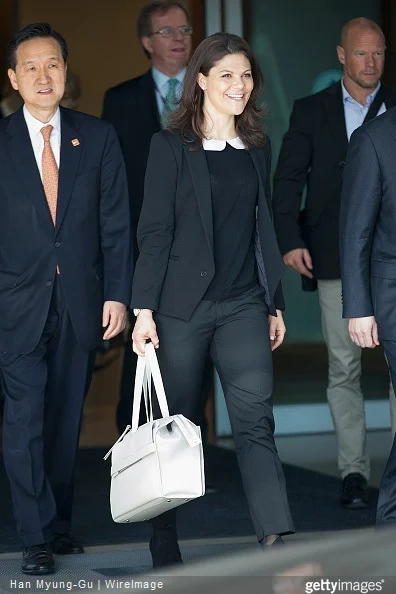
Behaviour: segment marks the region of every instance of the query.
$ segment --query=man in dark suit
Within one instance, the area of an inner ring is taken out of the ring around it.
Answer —
[[[161,119],[166,116],[166,111],[173,108],[175,104],[173,98],[180,95],[186,67],[191,51],[191,40],[192,28],[189,23],[189,16],[181,3],[167,0],[158,0],[150,3],[142,9],[138,21],[137,32],[146,55],[151,59],[152,67],[144,74],[110,89],[105,93],[102,118],[113,124],[119,138],[126,165],[130,200],[131,219],[134,242],[133,256],[137,259],[138,251],[136,240],[136,233],[144,192],[144,178],[152,135],[161,129]],[[130,423],[132,408],[132,394],[136,363],[136,356],[132,350],[129,336],[125,346],[124,359],[119,403],[117,411],[117,424],[120,434],[124,431],[126,425]]]
[[[349,319],[349,332],[354,344],[362,348],[375,348],[381,339],[386,354],[394,387],[396,387],[396,236],[396,170],[395,166],[396,148],[396,107],[363,127],[352,134],[344,175],[340,216],[340,247],[344,318]],[[391,526],[396,524],[396,439],[392,448],[380,486],[376,520],[377,526]]]
[[[370,470],[366,444],[364,401],[360,386],[361,366],[361,349],[351,343],[346,322],[342,319],[341,304],[341,281],[338,240],[339,236],[339,211],[343,168],[350,134],[362,123],[384,112],[396,104],[396,92],[380,83],[384,65],[385,39],[380,27],[370,19],[358,18],[347,23],[342,30],[340,44],[337,48],[338,58],[343,67],[343,80],[316,94],[296,101],[291,117],[289,129],[284,138],[274,179],[274,219],[279,243],[285,264],[302,274],[304,288],[313,290],[318,285],[324,338],[328,349],[329,371],[327,395],[338,440],[338,465],[343,481],[341,505],[351,508],[361,508],[367,505],[365,494]],[[393,424],[396,420],[394,393],[390,393]],[[300,212],[302,197],[306,185],[307,189],[305,209]]]
[[[55,567],[52,554],[82,553],[84,549],[70,537],[74,468],[83,402],[91,378],[95,349],[103,337],[108,339],[124,330],[126,322],[126,306],[130,298],[132,266],[128,198],[124,161],[115,132],[109,124],[87,115],[58,107],[64,91],[68,50],[65,40],[45,22],[27,26],[13,36],[8,46],[9,76],[13,88],[19,91],[24,101],[23,108],[0,122],[1,217],[0,222],[0,369],[5,398],[3,430],[3,456],[10,483],[18,532],[24,548],[22,572],[35,575],[52,573]]]

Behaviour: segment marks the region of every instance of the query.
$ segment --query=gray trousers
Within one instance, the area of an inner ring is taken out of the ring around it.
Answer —
[[[238,297],[217,302],[201,301],[190,320],[185,321],[155,313],[159,341],[158,358],[171,414],[182,414],[194,422],[201,422],[203,403],[201,397],[202,375],[209,352],[220,377],[229,414],[241,476],[250,512],[258,540],[272,534],[287,534],[294,530],[289,508],[283,471],[274,440],[274,425],[272,395],[273,379],[272,358],[268,328],[268,317],[262,291],[258,286]],[[155,529],[175,523],[175,514],[168,512],[151,521]]]
[[[366,427],[365,422],[364,399],[360,384],[361,374],[361,348],[355,345],[350,338],[348,328],[348,320],[342,318],[341,280],[318,280],[319,297],[322,319],[322,325],[325,342],[328,350],[328,357],[329,363],[327,396],[338,442],[338,466],[342,479],[350,473],[358,472],[368,479],[370,474],[370,463],[366,446]],[[395,433],[396,425],[396,400],[391,382],[389,392],[392,432]]]

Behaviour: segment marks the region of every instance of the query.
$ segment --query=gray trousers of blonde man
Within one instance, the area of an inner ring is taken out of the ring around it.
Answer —
[[[323,333],[328,352],[328,379],[327,396],[338,442],[338,466],[342,478],[351,473],[359,473],[368,479],[370,474],[370,464],[366,444],[366,430],[364,400],[360,384],[361,376],[361,348],[355,345],[350,338],[348,328],[348,320],[342,318],[341,280],[318,280],[319,301],[321,310]],[[389,393],[392,434],[396,432],[396,398],[390,381]]]

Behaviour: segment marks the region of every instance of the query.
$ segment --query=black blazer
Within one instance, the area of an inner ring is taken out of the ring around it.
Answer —
[[[204,149],[192,150],[176,136],[165,130],[153,136],[146,174],[144,200],[138,230],[138,241],[140,252],[134,275],[131,308],[149,308],[172,317],[188,320],[202,298],[215,274],[213,250],[213,227],[210,179]],[[283,309],[284,305],[280,282],[284,267],[277,243],[272,221],[270,189],[270,145],[268,140],[264,147],[251,150],[251,156],[258,174],[259,186],[256,233],[256,255],[260,283],[264,289],[270,313],[276,315],[275,308]]]
[[[340,216],[340,244],[343,296],[343,314],[344,318],[375,316],[379,327],[379,334],[382,339],[396,340],[396,165],[396,107],[356,130],[352,136],[345,167]]]
[[[60,269],[61,279],[70,316],[77,338],[84,349],[90,350],[100,342],[102,333],[101,322],[103,302],[109,299],[129,304],[131,287],[131,259],[129,210],[124,162],[115,132],[109,124],[91,116],[61,108],[61,139],[59,181],[56,227],[54,228],[22,109],[0,121],[0,345],[0,351],[26,353],[33,350],[42,334],[47,317],[57,265]]]
[[[151,139],[154,133],[158,132],[161,128],[153,79],[151,69],[144,74],[138,77],[120,84],[110,89],[105,93],[102,114],[102,118],[113,125],[117,133],[125,160],[129,192],[133,230],[136,232],[144,191],[144,179]]]
[[[340,279],[339,246],[339,213],[343,171],[348,145],[341,86],[340,82],[318,93],[296,101],[290,119],[290,127],[284,137],[274,178],[274,193],[273,200],[274,222],[280,247],[282,254],[297,248],[308,247],[312,257],[315,277],[319,279]],[[396,91],[382,85],[377,94],[379,102],[378,109],[384,101],[387,109],[396,105]],[[307,190],[303,238],[299,218],[302,199],[305,186]]]

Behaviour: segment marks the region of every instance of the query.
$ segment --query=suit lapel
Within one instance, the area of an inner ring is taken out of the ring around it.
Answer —
[[[265,189],[267,185],[266,177],[267,173],[264,150],[263,148],[254,148],[249,151],[256,170],[259,184],[258,201],[258,211],[256,214],[256,225],[255,252],[260,282],[265,289],[270,293],[271,289],[275,290],[278,285],[283,267],[283,262],[279,250],[274,226],[272,222],[272,212],[271,197],[267,193]],[[273,295],[269,295],[270,300]]]
[[[56,231],[60,228],[67,210],[84,144],[81,134],[73,116],[73,112],[61,109],[61,137],[60,160],[57,210],[56,223]],[[79,144],[75,145],[74,140],[78,140]]]
[[[142,91],[140,98],[141,103],[139,112],[148,114],[152,124],[154,133],[161,130],[160,116],[158,111],[158,107],[155,90],[155,85],[151,70],[151,69],[143,75],[140,80],[140,84]]]
[[[340,82],[334,85],[333,85],[327,89],[327,93],[325,99],[325,106],[329,121],[330,128],[334,137],[337,146],[343,154],[346,154],[348,147],[348,140],[346,127],[341,83]]]
[[[23,113],[22,108],[11,116],[6,131],[10,138],[7,144],[7,148],[12,162],[18,174],[19,178],[22,182],[28,195],[44,222],[49,232],[53,235],[54,228],[46,197],[44,191],[39,171],[33,150],[28,130]]]
[[[200,213],[207,241],[213,258],[213,219],[210,177],[204,150],[203,148],[193,151],[183,143],[183,147],[191,175],[194,189],[197,199]]]
[[[396,106],[393,110],[392,108],[392,124],[391,133],[395,140],[396,142]]]
[[[273,220],[271,198],[265,190],[266,184],[265,175],[266,177],[265,160],[262,148],[254,148],[250,150],[251,157],[257,173],[259,183],[258,206],[260,210],[264,209],[265,213],[258,218],[264,226],[264,232],[263,236],[266,237],[266,241],[267,245],[277,245],[277,240],[275,230],[272,221]]]
[[[272,219],[272,213],[271,208],[269,203],[270,197],[266,195],[265,189],[264,168],[265,162],[263,156],[263,149],[259,148],[250,149],[250,154],[254,165],[256,170],[259,183],[259,202],[260,206],[266,209],[271,219]]]

